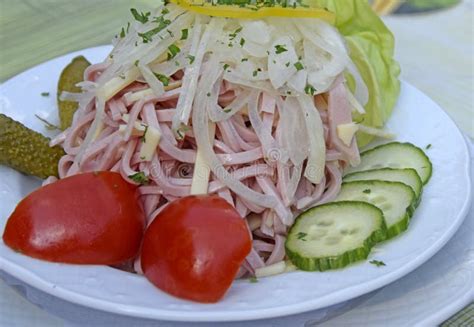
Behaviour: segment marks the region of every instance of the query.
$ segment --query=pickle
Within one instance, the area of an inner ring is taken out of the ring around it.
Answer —
[[[0,164],[5,165],[25,174],[35,176],[44,179],[50,176],[58,176],[58,163],[60,159],[65,153],[63,149],[59,146],[51,147],[49,145],[50,139],[26,127],[3,114],[0,114]]]
[[[61,74],[58,84],[57,98],[60,123],[60,128],[64,130],[69,127],[72,123],[73,116],[78,107],[78,103],[69,101],[61,101],[59,98],[63,91],[77,93],[81,92],[81,89],[75,85],[84,80],[84,71],[91,64],[82,56],[78,56],[72,60],[72,62],[65,67]]]

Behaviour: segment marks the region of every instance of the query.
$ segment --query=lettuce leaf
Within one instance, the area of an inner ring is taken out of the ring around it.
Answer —
[[[354,118],[358,121],[362,121],[364,125],[379,128],[383,126],[390,116],[398,98],[400,90],[400,82],[398,78],[400,74],[399,64],[393,59],[394,53],[394,39],[393,35],[380,18],[375,14],[366,0],[309,0],[305,3],[309,5],[327,9],[336,15],[335,25],[346,40],[352,60],[357,67],[369,90],[369,100],[365,107],[366,114]],[[359,146],[363,146],[370,142],[373,137],[359,132],[357,136]],[[353,89],[353,80],[348,76],[348,85]]]

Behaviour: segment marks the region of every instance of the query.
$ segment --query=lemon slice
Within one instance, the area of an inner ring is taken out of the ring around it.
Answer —
[[[335,22],[335,14],[324,9],[305,7],[283,7],[279,6],[269,7],[244,7],[236,5],[215,5],[205,2],[198,3],[191,0],[170,0],[170,2],[178,5],[187,10],[200,14],[217,17],[222,17],[244,19],[258,19],[268,17],[306,18],[317,18],[325,21],[331,24]]]

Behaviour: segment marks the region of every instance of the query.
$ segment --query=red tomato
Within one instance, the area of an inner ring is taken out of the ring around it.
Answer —
[[[30,194],[20,202],[13,213],[9,218],[3,236],[4,243],[14,250],[29,256],[49,261],[82,264],[116,264],[132,258],[138,253],[144,229],[145,219],[143,211],[137,200],[136,186],[127,183],[118,173],[108,172],[99,172],[76,175],[43,187]]]
[[[155,285],[162,290],[175,296],[201,302],[215,302],[222,298],[232,283],[240,266],[250,251],[252,245],[250,235],[246,224],[233,207],[220,197],[214,196],[189,196],[170,203],[156,218],[146,230],[142,246],[141,257],[141,266],[146,277]]]

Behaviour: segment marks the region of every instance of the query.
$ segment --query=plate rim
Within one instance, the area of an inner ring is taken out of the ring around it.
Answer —
[[[455,224],[451,224],[448,230],[435,242],[413,260],[404,265],[400,268],[371,281],[334,292],[328,295],[324,306],[318,305],[320,298],[286,306],[262,309],[246,310],[244,316],[242,311],[213,312],[211,317],[209,312],[187,312],[186,316],[177,311],[158,309],[151,311],[135,305],[121,304],[96,298],[71,291],[47,281],[21,265],[11,262],[0,255],[0,269],[31,286],[68,302],[104,311],[123,315],[149,319],[186,322],[231,322],[256,320],[274,318],[302,313],[327,307],[339,303],[350,300],[373,291],[391,283],[405,276],[426,262],[444,246],[453,236],[462,224],[471,206],[472,200],[472,182],[470,178],[467,187],[467,197],[457,215]],[[80,50],[61,55],[26,70],[12,77],[0,84],[2,86],[40,66],[49,64],[53,61],[66,57],[78,55],[91,51],[105,51],[112,48],[109,44]],[[469,149],[466,139],[456,123],[438,104],[423,92],[404,80],[400,80],[402,85],[421,94],[437,108],[455,127],[456,132],[462,139],[463,152],[469,154]],[[468,154],[468,159],[464,166],[464,174],[469,177],[471,162]],[[352,294],[347,297],[347,293]],[[229,316],[234,317],[229,320]]]

